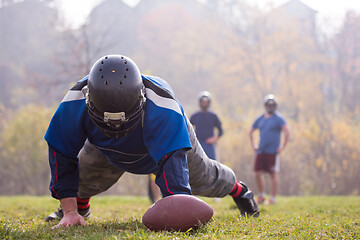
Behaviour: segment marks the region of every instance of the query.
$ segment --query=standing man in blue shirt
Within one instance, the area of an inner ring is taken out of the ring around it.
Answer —
[[[279,178],[278,174],[280,169],[280,160],[279,155],[285,148],[288,142],[290,134],[285,119],[280,114],[276,112],[277,106],[277,101],[274,95],[270,94],[264,98],[264,104],[266,111],[266,113],[257,118],[253,124],[249,134],[252,148],[256,153],[255,164],[254,169],[259,192],[258,203],[263,203],[265,200],[264,177],[264,173],[269,173],[271,177],[272,193],[269,203],[272,204],[276,202],[276,195],[278,191],[279,182]],[[260,141],[257,147],[254,142],[253,134],[256,129],[260,129]],[[280,146],[281,134],[284,131],[284,140],[282,146]]]
[[[90,217],[90,198],[110,188],[126,172],[137,174],[148,174],[153,173],[157,176],[155,181],[164,197],[177,194],[197,195],[211,197],[232,196],[242,215],[259,215],[259,210],[252,193],[244,183],[237,181],[234,172],[226,166],[207,157],[197,140],[193,129],[173,91],[168,83],[159,77],[142,75],[136,64],[130,58],[120,55],[109,55],[101,58],[93,65],[88,76],[77,82],[64,97],[50,123],[45,138],[49,147],[49,161],[51,172],[50,190],[53,197],[60,200],[61,208],[48,216],[45,221],[60,219],[60,223],[53,227],[63,227],[86,224],[84,218]]]
[[[221,136],[223,135],[223,131],[220,120],[216,114],[209,110],[211,102],[211,95],[208,91],[204,91],[199,94],[199,100],[200,110],[192,115],[189,121],[194,125],[195,129],[196,135],[202,147],[207,155],[211,159],[216,160],[216,153],[215,149],[216,143]],[[214,129],[218,129],[218,133],[216,136],[214,133]]]

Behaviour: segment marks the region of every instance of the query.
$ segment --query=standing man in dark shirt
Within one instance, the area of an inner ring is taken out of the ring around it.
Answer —
[[[196,112],[191,116],[190,121],[195,127],[195,131],[198,139],[205,152],[210,159],[216,160],[215,147],[217,140],[222,136],[223,132],[220,121],[217,115],[211,111],[209,111],[210,106],[211,102],[211,95],[208,91],[204,91],[200,93],[199,98],[200,111]],[[218,128],[218,133],[216,136],[214,133],[214,128]]]

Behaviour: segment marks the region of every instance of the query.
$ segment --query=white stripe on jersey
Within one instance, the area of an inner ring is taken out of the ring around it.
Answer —
[[[85,99],[83,92],[78,90],[70,90],[70,92],[69,90],[63,99],[62,102],[66,102],[70,101],[79,100]]]
[[[156,94],[152,89],[148,88],[146,88],[146,97],[150,99],[155,104],[160,107],[170,109],[182,115],[182,112],[179,105],[176,100],[168,98],[163,97]]]

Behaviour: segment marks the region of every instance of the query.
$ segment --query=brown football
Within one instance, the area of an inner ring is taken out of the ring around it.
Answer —
[[[201,224],[206,224],[210,220],[213,215],[213,210],[207,203],[200,199],[190,195],[184,195],[180,194],[178,195],[172,195],[164,198],[158,201],[149,208],[144,215],[142,219],[143,224],[151,230],[157,231],[166,230],[182,231],[182,232],[186,231],[190,229],[196,230]]]

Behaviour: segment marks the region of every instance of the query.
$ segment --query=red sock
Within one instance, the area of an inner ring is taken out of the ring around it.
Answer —
[[[87,209],[90,207],[89,200],[90,202],[90,198],[84,199],[78,198],[77,196],[76,200],[77,198],[77,203],[78,209]]]
[[[242,196],[245,192],[245,188],[238,182],[235,182],[233,189],[231,190],[230,194],[233,198],[237,198],[238,196]]]

